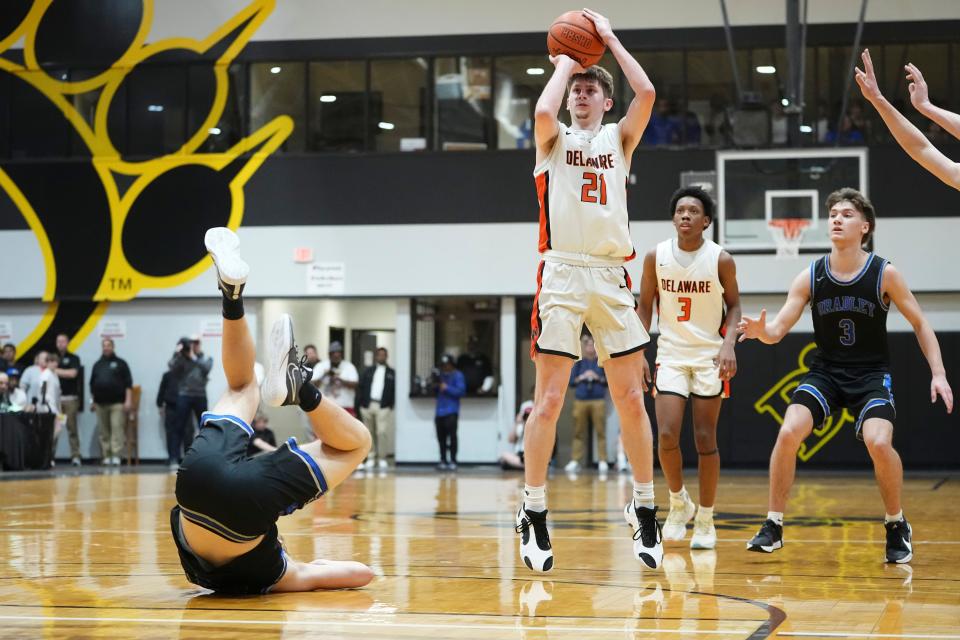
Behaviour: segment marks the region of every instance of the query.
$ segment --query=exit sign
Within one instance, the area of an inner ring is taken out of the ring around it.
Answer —
[[[294,249],[294,262],[299,263],[308,263],[313,262],[314,258],[312,249],[308,247],[298,247]]]

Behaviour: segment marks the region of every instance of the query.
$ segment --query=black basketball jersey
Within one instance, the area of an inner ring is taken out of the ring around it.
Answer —
[[[841,281],[830,272],[828,255],[813,262],[810,267],[811,304],[815,338],[819,351],[819,361],[831,365],[886,368],[889,361],[886,324],[888,305],[884,303],[881,292],[883,272],[888,261],[871,253],[861,271],[849,281]]]

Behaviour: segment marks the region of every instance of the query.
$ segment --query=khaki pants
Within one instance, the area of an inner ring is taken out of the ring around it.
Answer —
[[[603,398],[595,400],[575,400],[573,404],[573,412],[574,426],[571,459],[584,464],[583,458],[585,454],[588,434],[588,423],[592,422],[597,438],[597,454],[598,460],[606,460],[606,436],[605,432],[606,420],[606,402]]]
[[[66,415],[66,427],[68,432],[71,457],[81,458],[77,419],[80,406],[79,398],[75,396],[68,396],[61,399],[61,411]]]
[[[361,419],[370,431],[372,438],[372,445],[369,455],[370,459],[384,459],[393,454],[392,440],[393,434],[393,408],[382,408],[378,402],[371,402],[368,408],[360,408]]]
[[[96,411],[99,437],[103,459],[121,456],[125,441],[125,426],[126,418],[122,403],[105,405],[96,404]]]

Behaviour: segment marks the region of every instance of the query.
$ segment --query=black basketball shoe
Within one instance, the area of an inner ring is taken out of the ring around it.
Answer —
[[[516,521],[516,531],[520,536],[520,554],[523,561],[528,568],[537,572],[549,572],[553,567],[553,553],[546,522],[547,510],[541,512],[526,510],[523,502],[517,512]]]
[[[747,543],[747,550],[752,551],[770,553],[784,546],[782,537],[783,527],[772,520],[768,519],[763,523],[758,533]]]
[[[885,523],[886,533],[886,562],[899,564],[908,563],[912,558],[912,528],[903,517],[900,521]]]

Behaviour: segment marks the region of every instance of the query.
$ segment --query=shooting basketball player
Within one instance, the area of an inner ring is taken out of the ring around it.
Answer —
[[[649,331],[654,303],[657,307],[659,333],[654,381],[659,460],[670,490],[670,510],[663,527],[663,540],[684,540],[687,524],[696,515],[690,546],[694,549],[714,549],[716,542],[713,512],[719,477],[720,461],[716,435],[721,403],[737,367],[734,349],[740,317],[740,305],[735,263],[731,255],[703,235],[712,222],[715,207],[712,198],[700,187],[684,187],[673,193],[670,204],[677,237],[661,242],[645,256],[639,301],[639,316]],[[691,402],[695,443],[698,454],[699,510],[684,487],[682,458],[679,439],[687,400]],[[645,372],[644,379],[649,381],[649,372]]]
[[[254,370],[255,347],[244,316],[242,293],[250,269],[237,253],[239,239],[227,228],[209,229],[204,242],[215,263],[223,302],[223,335],[222,358],[228,389],[210,412],[203,413],[201,429],[179,468],[175,489],[177,504],[171,511],[171,528],[184,572],[191,583],[225,594],[250,594],[358,587],[368,584],[374,575],[363,563],[317,560],[307,564],[289,558],[278,536],[276,521],[318,498],[344,480],[362,462],[370,447],[369,431],[333,402],[322,401],[319,390],[309,383],[310,371],[298,360],[290,317],[284,314],[271,329],[268,364],[263,383],[263,400],[272,406],[298,405],[309,417],[318,440],[299,447],[293,436],[277,450],[249,459],[245,453],[254,431],[250,426],[262,396]]]
[[[900,272],[886,260],[861,248],[876,228],[875,210],[869,200],[855,189],[844,188],[829,195],[826,202],[831,253],[815,261],[794,279],[783,307],[772,321],[767,322],[765,309],[757,319],[744,316],[738,328],[741,339],[756,339],[771,345],[782,339],[799,319],[803,309],[809,302],[818,352],[811,367],[794,392],[770,459],[769,511],[765,523],[747,545],[748,550],[769,553],[783,546],[783,514],[794,478],[797,452],[804,439],[829,416],[847,407],[856,417],[855,434],[867,446],[885,509],[886,562],[907,564],[912,558],[912,530],[902,513],[901,496],[903,473],[901,459],[891,444],[896,416],[892,379],[889,369],[886,321],[889,306],[892,301],[912,326],[931,371],[930,401],[942,398],[949,414],[953,406],[952,392],[946,378],[938,340]]]
[[[536,165],[534,173],[540,207],[540,225],[538,289],[532,316],[532,352],[537,373],[534,406],[525,430],[525,486],[523,500],[516,516],[521,558],[530,569],[543,573],[553,567],[553,553],[547,528],[546,475],[556,436],[556,426],[573,364],[580,356],[580,334],[585,323],[594,337],[599,363],[604,367],[611,397],[620,417],[623,442],[634,471],[634,498],[625,506],[625,518],[634,531],[634,555],[649,568],[658,568],[662,559],[661,534],[654,503],[652,433],[643,402],[641,361],[649,338],[636,313],[630,278],[623,263],[636,257],[628,227],[626,189],[631,156],[647,124],[655,98],[655,89],[644,71],[615,36],[607,19],[593,11],[583,10],[615,57],[635,94],[621,121],[603,125],[603,115],[613,107],[612,78],[607,71],[595,65],[585,70],[564,54],[550,59],[556,67],[535,108]],[[568,128],[557,119],[565,96],[572,123]]]
[[[856,80],[865,98],[871,102],[898,143],[916,162],[949,186],[960,189],[960,164],[949,159],[932,144],[923,133],[902,114],[881,94],[874,70],[869,50],[864,50],[862,57],[864,69],[855,68]],[[960,139],[960,115],[933,105],[930,100],[927,85],[920,70],[912,63],[905,66],[911,103],[921,113],[956,138]]]

